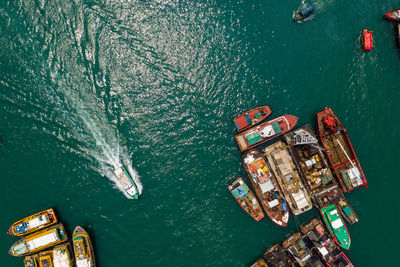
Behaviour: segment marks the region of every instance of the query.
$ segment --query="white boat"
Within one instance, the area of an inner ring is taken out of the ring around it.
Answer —
[[[138,199],[140,193],[138,188],[136,184],[131,176],[124,166],[121,165],[120,167],[114,170],[114,172],[124,191],[130,196],[135,199]]]

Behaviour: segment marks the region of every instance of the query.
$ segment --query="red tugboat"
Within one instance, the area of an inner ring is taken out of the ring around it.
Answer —
[[[257,107],[255,108],[247,111],[233,118],[233,122],[235,126],[235,129],[239,132],[243,131],[255,125],[260,123],[269,116],[272,112],[270,106],[266,105],[264,106]]]
[[[373,43],[372,31],[368,31],[367,29],[364,29],[361,36],[361,43],[365,51],[367,51],[372,50],[374,46]]]
[[[285,115],[274,119],[261,124],[246,131],[235,136],[238,145],[241,152],[273,139],[281,135],[286,133],[292,129],[296,125],[298,118],[294,116],[290,115]]]
[[[344,192],[349,192],[361,186],[367,187],[367,181],[363,171],[352,146],[347,133],[344,127],[330,108],[327,108],[317,114],[318,126],[320,138],[329,160],[342,187]]]
[[[385,15],[386,19],[398,22],[400,22],[400,8],[396,8],[398,9],[395,9],[386,13]]]

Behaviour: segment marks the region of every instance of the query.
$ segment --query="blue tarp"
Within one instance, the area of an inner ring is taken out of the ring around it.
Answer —
[[[300,10],[301,15],[304,17],[305,17],[311,14],[315,8],[313,4],[310,4],[308,5],[304,8]]]
[[[248,124],[250,124],[251,126],[252,122],[251,117],[247,114],[245,114],[246,122],[247,120]]]

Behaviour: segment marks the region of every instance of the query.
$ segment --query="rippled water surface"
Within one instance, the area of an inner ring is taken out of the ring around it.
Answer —
[[[1,1],[0,6],[0,134],[4,143],[0,148],[1,228],[5,232],[13,221],[38,210],[53,206],[71,234],[76,224],[85,227],[93,237],[98,266],[247,266],[260,257],[267,248],[289,235],[298,226],[292,216],[287,229],[279,229],[266,218],[257,223],[241,210],[225,186],[237,177],[246,175],[241,166],[241,155],[234,140],[232,117],[254,106],[270,104],[274,115],[291,114],[299,117],[299,124],[315,123],[315,114],[326,106],[332,107],[346,127],[368,179],[370,188],[357,190],[347,195],[360,217],[360,222],[349,228],[353,244],[348,254],[357,266],[395,266],[399,215],[394,208],[398,203],[398,173],[395,169],[399,144],[399,85],[400,59],[393,35],[394,25],[382,19],[384,13],[400,6],[400,2],[393,0],[373,1],[315,0],[316,12],[313,19],[303,24],[294,23],[290,18],[302,1],[126,1],[27,0],[23,1]],[[141,185],[143,193],[138,201],[128,199],[117,186],[112,171],[122,161]],[[0,266],[23,266],[22,259],[8,256],[7,251],[16,238],[3,235],[0,244]],[[361,50],[358,37],[363,27],[374,31],[375,49],[366,54]],[[317,214],[315,209],[297,218],[301,224]]]

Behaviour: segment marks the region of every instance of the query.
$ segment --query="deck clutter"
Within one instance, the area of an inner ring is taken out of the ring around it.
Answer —
[[[296,216],[306,212],[314,207],[319,210],[321,219],[316,218],[306,225],[299,227],[299,232],[294,233],[283,241],[282,245],[276,244],[265,252],[263,258],[260,258],[251,266],[354,266],[345,254],[342,249],[349,250],[351,243],[350,235],[345,223],[353,224],[360,220],[350,204],[345,198],[344,194],[362,186],[367,187],[367,181],[346,130],[338,118],[329,107],[317,114],[318,136],[309,124],[296,128],[297,117],[290,115],[283,115],[265,122],[259,120],[253,124],[248,123],[243,131],[234,137],[242,154],[242,164],[255,193],[255,197],[244,179],[240,178],[228,187],[234,197],[244,210],[257,221],[261,220],[264,216],[263,210],[274,224],[284,227],[288,224],[290,211]],[[236,130],[240,131],[237,121],[241,114],[233,120]],[[268,108],[268,116],[272,112],[269,106],[263,106]],[[255,109],[242,114],[253,114]],[[281,135],[281,140],[274,140]],[[255,115],[249,115],[251,119]],[[262,144],[262,148],[257,147]]]
[[[68,236],[62,223],[57,223],[57,219],[53,209],[48,209],[29,216],[14,223],[9,229],[8,234],[22,237],[12,245],[9,251],[10,255],[19,257],[25,255],[24,263],[25,267],[70,267],[74,266],[81,267],[95,267],[94,254],[90,239],[83,227],[77,226],[73,234],[72,240],[73,244],[73,253],[71,248]]]

